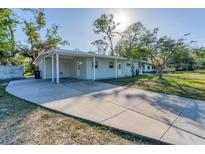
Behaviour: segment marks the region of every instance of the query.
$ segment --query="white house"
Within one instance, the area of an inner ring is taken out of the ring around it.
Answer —
[[[152,73],[156,70],[152,64],[149,64],[147,63],[143,65],[143,73]]]
[[[136,70],[138,70],[140,75],[143,74],[152,73],[156,71],[155,67],[150,63],[147,61],[142,60],[138,60],[133,63],[135,71]]]
[[[90,53],[77,51],[73,51],[58,49],[54,49],[54,50],[43,52],[37,57],[34,63],[35,63],[36,67],[38,67],[41,72],[41,77],[44,79],[52,79],[53,83],[55,79],[58,84],[60,78],[66,78],[70,77],[75,78],[92,80],[108,78],[116,78],[126,76],[130,76],[131,74],[130,67],[131,66],[127,65],[128,61],[127,58],[112,56],[93,54],[95,53]]]
[[[51,79],[53,83],[55,80],[58,84],[59,83],[59,79],[62,78],[70,78],[68,77],[74,78],[92,80],[110,78],[114,78],[130,76],[132,75],[131,70],[131,64],[128,60],[127,58],[114,56],[102,55],[97,54],[93,53],[66,50],[58,49],[54,49],[46,52],[43,52],[38,56],[34,62],[36,67],[40,70],[42,79]],[[142,74],[143,70],[144,69],[137,64],[139,63],[135,63],[135,69],[139,70],[140,74]]]

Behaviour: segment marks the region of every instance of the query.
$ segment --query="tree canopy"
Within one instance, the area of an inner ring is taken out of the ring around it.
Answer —
[[[168,36],[159,36],[159,28],[155,28],[151,30],[146,28],[141,22],[136,22],[127,27],[125,31],[121,32],[117,32],[116,27],[121,23],[116,23],[112,14],[102,14],[99,18],[95,20],[93,24],[95,34],[103,34],[103,39],[91,43],[99,48],[98,49],[102,48],[104,41],[108,40],[111,53],[111,55],[114,55],[126,57],[133,62],[136,61],[140,62],[142,61],[146,61],[154,66],[160,78],[162,78],[165,67],[172,65],[175,67],[175,70],[180,70],[180,67],[186,68],[186,70],[191,70],[195,68],[200,68],[205,67],[205,50],[203,47],[199,48],[194,48],[190,45],[196,41],[188,41],[189,32],[180,38],[172,38]],[[120,37],[114,47],[113,43],[113,39],[117,33],[119,37]]]
[[[98,49],[95,51],[97,54],[101,54],[105,55],[106,53],[106,51],[108,47],[108,42],[107,44],[104,40],[98,39],[100,40],[97,40],[93,42],[90,43]]]
[[[58,34],[59,26],[53,24],[49,29],[45,27],[49,27],[46,22],[46,15],[43,9],[20,9],[23,11],[31,15],[29,19],[20,18],[14,13],[13,9],[9,9],[5,8],[6,9],[0,9],[0,65],[23,65],[26,69],[33,72],[34,68],[33,62],[39,53],[55,48],[59,47],[61,45],[69,45],[68,41],[65,40]],[[15,40],[15,35],[16,37],[15,31],[17,26],[22,27],[23,31],[25,34],[27,39],[27,43],[19,42]],[[46,33],[42,33],[43,30]]]
[[[15,55],[16,51],[16,47],[14,33],[16,25],[18,22],[18,21],[15,16],[11,9],[0,9],[0,64],[8,64],[13,62],[13,56]]]
[[[42,37],[43,37],[40,31],[45,28],[46,25],[45,14],[43,9],[39,9],[37,10],[24,10],[27,11],[31,11],[34,15],[35,20],[33,21],[29,21],[25,20],[24,22],[24,26],[25,25],[23,29],[28,38],[27,40],[30,45],[30,48],[27,46],[22,47],[25,53],[24,54],[31,58],[32,58],[33,62],[40,52],[42,52],[46,51],[50,49],[56,48],[60,45],[67,45],[69,44],[68,41],[64,40],[58,34],[59,25],[51,25],[53,26],[49,29],[46,29],[46,35],[44,36],[45,38],[43,41]]]
[[[167,36],[162,36],[158,37],[158,33],[159,29],[157,28],[156,27],[153,31],[147,30],[147,31],[142,38],[142,48],[144,48],[144,52],[145,51],[148,58],[155,67],[160,78],[162,78],[164,68],[170,64],[171,63],[171,59],[173,56],[175,54],[182,50],[190,45],[191,41],[190,43],[187,43],[185,42],[186,38],[173,39]]]
[[[99,18],[94,21],[93,24],[94,29],[93,29],[96,34],[100,34],[100,33],[104,34],[103,39],[103,40],[107,40],[109,41],[110,55],[114,55],[115,54],[114,50],[113,39],[116,35],[117,33],[116,28],[119,24],[114,21],[114,17],[113,14],[102,14]]]
[[[121,33],[121,38],[118,42],[115,48],[116,53],[120,56],[126,57],[131,60],[135,60],[138,59],[138,60],[143,58],[142,54],[139,54],[138,51],[142,49],[140,49],[141,44],[141,40],[143,33],[144,35],[145,29],[145,28],[142,23],[138,22],[131,24],[125,31]]]

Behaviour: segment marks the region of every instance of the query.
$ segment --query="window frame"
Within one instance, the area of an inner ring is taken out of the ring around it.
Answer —
[[[110,69],[114,68],[114,62],[112,61],[109,62],[109,67]],[[111,65],[111,63],[112,63],[112,64]]]
[[[95,61],[95,68],[98,68],[98,61]],[[91,63],[93,69],[93,60]]]

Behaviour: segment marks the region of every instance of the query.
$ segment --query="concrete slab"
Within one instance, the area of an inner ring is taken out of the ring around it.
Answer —
[[[193,101],[188,107],[179,117],[173,124],[175,126],[179,128],[187,131],[192,133],[203,137],[204,139],[205,137],[205,106],[201,104],[196,103],[198,102]]]
[[[165,96],[159,95],[161,96],[155,97],[150,97],[146,98],[146,103],[143,101],[144,103],[139,104],[141,105],[136,106],[133,108],[131,109],[134,111],[158,120],[169,124],[172,124],[174,121],[184,109],[186,109],[187,106],[190,102],[190,100],[183,99],[180,97],[173,97],[169,95]],[[152,99],[152,101],[147,100],[148,99]]]
[[[77,90],[79,90],[86,93],[90,93],[98,91],[101,91],[114,88],[119,87],[117,86],[105,83],[98,82],[92,81],[80,81],[78,82],[74,82],[72,83],[68,82],[68,83],[66,82],[63,84],[69,87],[73,88]]]
[[[147,96],[141,92],[132,91],[125,87],[117,87],[119,88],[115,88],[108,90],[97,92],[91,95],[101,99],[108,101],[113,103],[124,107],[129,109],[134,107],[142,103],[145,103],[146,101],[146,100],[142,98]]]
[[[71,88],[62,86],[60,87],[54,89],[56,90],[52,90],[46,91],[45,92],[38,94],[40,93],[36,93],[31,95],[27,95],[31,101],[36,103],[39,104],[43,104],[54,101],[58,101],[69,98],[73,97],[80,96],[84,95],[86,93],[81,92]]]
[[[43,106],[69,114],[75,116],[85,119],[87,119],[96,122],[100,122],[106,119],[122,112],[123,111],[126,109],[111,103],[105,102],[99,99],[88,95],[84,95],[84,96],[75,97],[58,101],[51,102],[44,104],[43,105]]]
[[[161,141],[173,144],[183,145],[188,144],[186,145],[191,145],[195,144],[194,145],[198,144],[199,145],[203,144],[203,145],[205,144],[205,140],[195,135],[191,134],[179,129],[175,128],[176,127],[171,127],[167,132],[161,139]]]
[[[48,102],[52,101],[59,100],[72,97],[84,95],[86,93],[84,93],[68,87],[66,87],[62,85],[50,84],[52,83],[45,81],[46,82],[42,82],[42,80],[39,80],[39,82],[36,82],[36,80],[31,80],[29,83],[28,81],[24,82],[18,81],[10,82],[9,85],[6,90],[13,94],[14,95],[25,99],[26,100],[39,104],[47,103]]]
[[[156,120],[150,118],[137,113],[132,111],[126,111],[116,116],[106,120],[102,122],[102,124],[106,125],[119,129],[137,134],[138,134],[156,139],[160,139],[160,138],[170,126],[166,124]]]

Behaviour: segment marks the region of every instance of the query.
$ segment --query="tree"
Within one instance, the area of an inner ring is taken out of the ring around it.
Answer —
[[[158,28],[155,28],[153,31],[147,30],[142,39],[143,48],[149,60],[150,58],[152,65],[154,65],[160,78],[162,78],[164,69],[170,62],[171,57],[177,52],[177,51],[189,46],[192,41],[186,45],[185,42],[186,39],[182,38],[175,40],[177,39],[172,39],[169,37],[165,36],[161,37],[157,37],[158,32]],[[187,35],[188,34],[184,35],[187,36]]]
[[[97,54],[104,54],[102,55],[106,54],[106,51],[108,47],[108,44],[104,41],[100,39],[101,40],[97,40],[91,43],[91,44],[97,48],[97,52],[96,50]]]
[[[192,56],[192,49],[188,48],[184,48],[182,49],[177,51],[171,58],[170,63],[174,65],[176,71],[181,70],[193,70],[193,65],[195,62],[195,61]]]
[[[205,68],[205,48],[203,47],[199,47],[201,48],[195,48],[193,51],[193,57],[195,61],[198,68]]]
[[[47,51],[51,49],[53,49],[59,46],[59,45],[66,46],[64,45],[69,45],[68,41],[64,40],[58,35],[58,31],[59,27],[58,25],[52,25],[52,28],[51,29],[47,29],[47,32],[45,36],[46,39],[44,41],[40,41],[40,42],[36,44],[35,48],[36,48],[38,52]]]
[[[33,62],[35,60],[39,53],[55,48],[56,48],[60,45],[68,45],[69,43],[61,38],[58,34],[58,32],[59,26],[55,25],[51,25],[53,26],[49,29],[46,29],[47,32],[46,33],[44,41],[40,32],[46,25],[45,14],[43,9],[27,9],[24,11],[31,11],[34,15],[34,21],[26,21],[25,19],[24,23],[25,27],[23,29],[25,32],[28,39],[28,43],[30,44],[30,47],[26,46],[21,46],[21,48],[24,52],[24,55],[31,58]]]
[[[141,38],[145,30],[145,28],[142,23],[138,22],[136,22],[129,26],[125,31],[121,33],[121,38],[118,42],[115,49],[117,53],[121,56],[126,57],[130,60],[134,60],[138,58],[140,56],[135,56],[136,52],[135,51],[140,48],[137,47],[140,46],[141,40]]]
[[[16,53],[16,48],[14,33],[16,25],[18,22],[18,21],[15,16],[11,9],[0,9],[0,59],[1,63],[8,64],[12,64],[12,58]]]
[[[30,50],[31,51],[27,50],[29,52],[26,52],[28,57],[32,58],[33,62],[35,60],[39,53],[38,52],[35,48],[36,44],[40,43],[39,42],[40,35],[36,27],[33,22],[28,22],[26,21],[24,22],[25,26],[24,30],[26,34],[28,39],[28,43],[30,44]]]
[[[103,40],[104,39],[109,41],[109,46],[111,53],[109,54],[113,55],[115,54],[114,52],[113,39],[117,33],[115,30],[116,30],[116,28],[119,24],[114,21],[114,16],[111,14],[102,14],[99,18],[95,20],[93,24],[94,28],[95,29],[93,29],[96,34],[100,34],[100,33],[104,34]]]
[[[133,62],[136,60],[140,60],[145,59],[145,56],[141,53],[143,53],[141,47],[140,49],[141,42],[141,38],[145,31],[145,28],[142,23],[138,22],[131,24],[125,31],[121,33],[121,38],[117,43],[117,44],[115,49],[117,54],[121,56],[126,57],[132,62],[132,71],[131,69],[133,76],[135,72],[134,70],[134,66]]]

